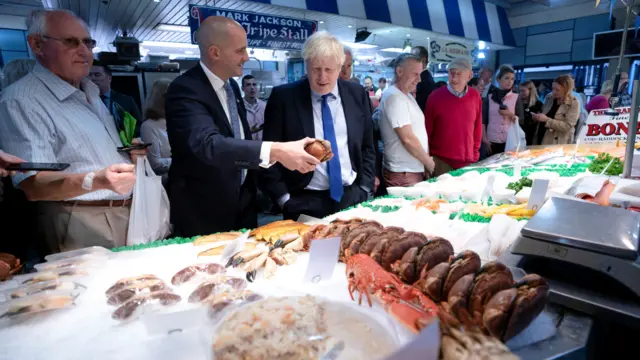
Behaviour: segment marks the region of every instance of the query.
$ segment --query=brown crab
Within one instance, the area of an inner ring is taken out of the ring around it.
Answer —
[[[412,248],[420,247],[427,243],[428,241],[427,237],[421,233],[413,232],[405,232],[398,238],[390,242],[388,246],[381,255],[381,264],[384,269],[392,272],[400,276],[402,259],[407,252]]]
[[[547,303],[549,287],[545,279],[535,274],[530,274],[525,276],[510,289],[500,291],[491,298],[486,305],[482,320],[484,328],[492,335],[504,341],[507,341],[522,331],[541,313]]]
[[[465,275],[477,272],[480,267],[480,258],[475,252],[467,250],[459,254],[448,262],[444,262],[437,265],[430,270],[421,272],[420,279],[416,285],[435,301],[446,300],[451,289],[456,282]]]
[[[468,309],[473,318],[474,322],[479,325],[483,324],[482,319],[486,304],[497,292],[511,288],[513,284],[513,280],[511,272],[504,264],[493,261],[484,265],[475,278],[469,299],[469,305]]]
[[[331,143],[327,140],[316,139],[310,143],[305,146],[305,151],[319,160],[319,161],[324,162],[331,160],[333,156],[331,145]]]
[[[359,235],[375,233],[380,232],[383,228],[383,226],[377,222],[373,221],[367,221],[352,229],[345,234],[342,238],[340,250],[340,256],[344,258],[344,251],[350,247],[352,241],[356,239]]]
[[[440,237],[434,237],[420,249],[416,259],[415,271],[418,278],[423,278],[423,273],[425,273],[435,266],[443,262],[448,262],[454,254],[454,250],[453,247],[449,241]]]
[[[18,272],[22,267],[22,263],[21,265],[20,259],[13,255],[6,253],[0,253],[0,280],[3,280]]]

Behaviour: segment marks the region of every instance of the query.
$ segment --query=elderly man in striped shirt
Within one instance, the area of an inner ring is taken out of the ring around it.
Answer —
[[[113,121],[99,96],[99,88],[86,78],[92,63],[92,49],[95,45],[84,22],[71,12],[39,10],[32,13],[27,21],[29,45],[38,62],[33,71],[22,79],[3,90],[0,100],[0,148],[28,161],[70,163],[71,167],[66,172],[27,172],[13,175],[13,184],[24,191],[29,200],[39,202],[38,225],[51,252],[65,251],[95,245],[109,247],[125,245],[129,215],[131,192],[136,179],[130,155],[116,151],[122,144]]]

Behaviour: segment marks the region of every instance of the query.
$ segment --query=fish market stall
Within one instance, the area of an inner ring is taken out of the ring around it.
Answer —
[[[584,350],[592,324],[590,318],[548,302],[554,285],[535,273],[521,270],[509,257],[511,248],[528,222],[538,210],[529,206],[538,182],[548,184],[541,201],[551,197],[609,205],[617,180],[606,174],[617,170],[616,146],[602,149],[564,147],[540,148],[516,154],[504,154],[408,188],[389,188],[389,194],[325,218],[278,222],[259,228],[187,239],[177,238],[110,251],[100,248],[51,255],[36,273],[15,275],[0,285],[0,358],[57,359],[169,359],[286,358],[395,359],[418,344],[425,358],[464,358],[479,352],[495,359],[529,358],[554,358]],[[426,335],[434,325],[438,331]]]

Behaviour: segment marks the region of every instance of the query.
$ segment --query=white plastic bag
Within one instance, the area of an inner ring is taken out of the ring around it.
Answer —
[[[514,122],[510,127],[508,131],[505,148],[505,152],[512,152],[526,149],[526,137],[525,133],[521,128],[518,122]]]
[[[161,176],[157,176],[152,169],[146,156],[142,157],[138,157],[136,168],[136,182],[133,189],[133,197],[126,243],[128,246],[148,243],[156,240],[163,239],[170,234],[169,209],[169,199],[163,187]]]

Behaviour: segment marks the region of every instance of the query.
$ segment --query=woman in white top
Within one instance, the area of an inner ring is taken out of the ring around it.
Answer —
[[[156,175],[167,175],[171,164],[171,150],[168,139],[165,116],[165,96],[171,80],[167,79],[158,79],[153,84],[145,103],[144,118],[146,119],[141,126],[141,136],[143,142],[152,144],[148,149],[147,156],[149,160],[150,164]]]
[[[412,94],[419,82],[422,69],[422,64],[419,58],[410,54],[401,54],[394,61],[394,71],[395,75],[394,84],[383,93],[380,106],[380,131],[384,145],[383,176],[387,186],[411,186],[426,179],[426,176],[434,170],[434,162],[428,151],[428,140],[423,113]]]

